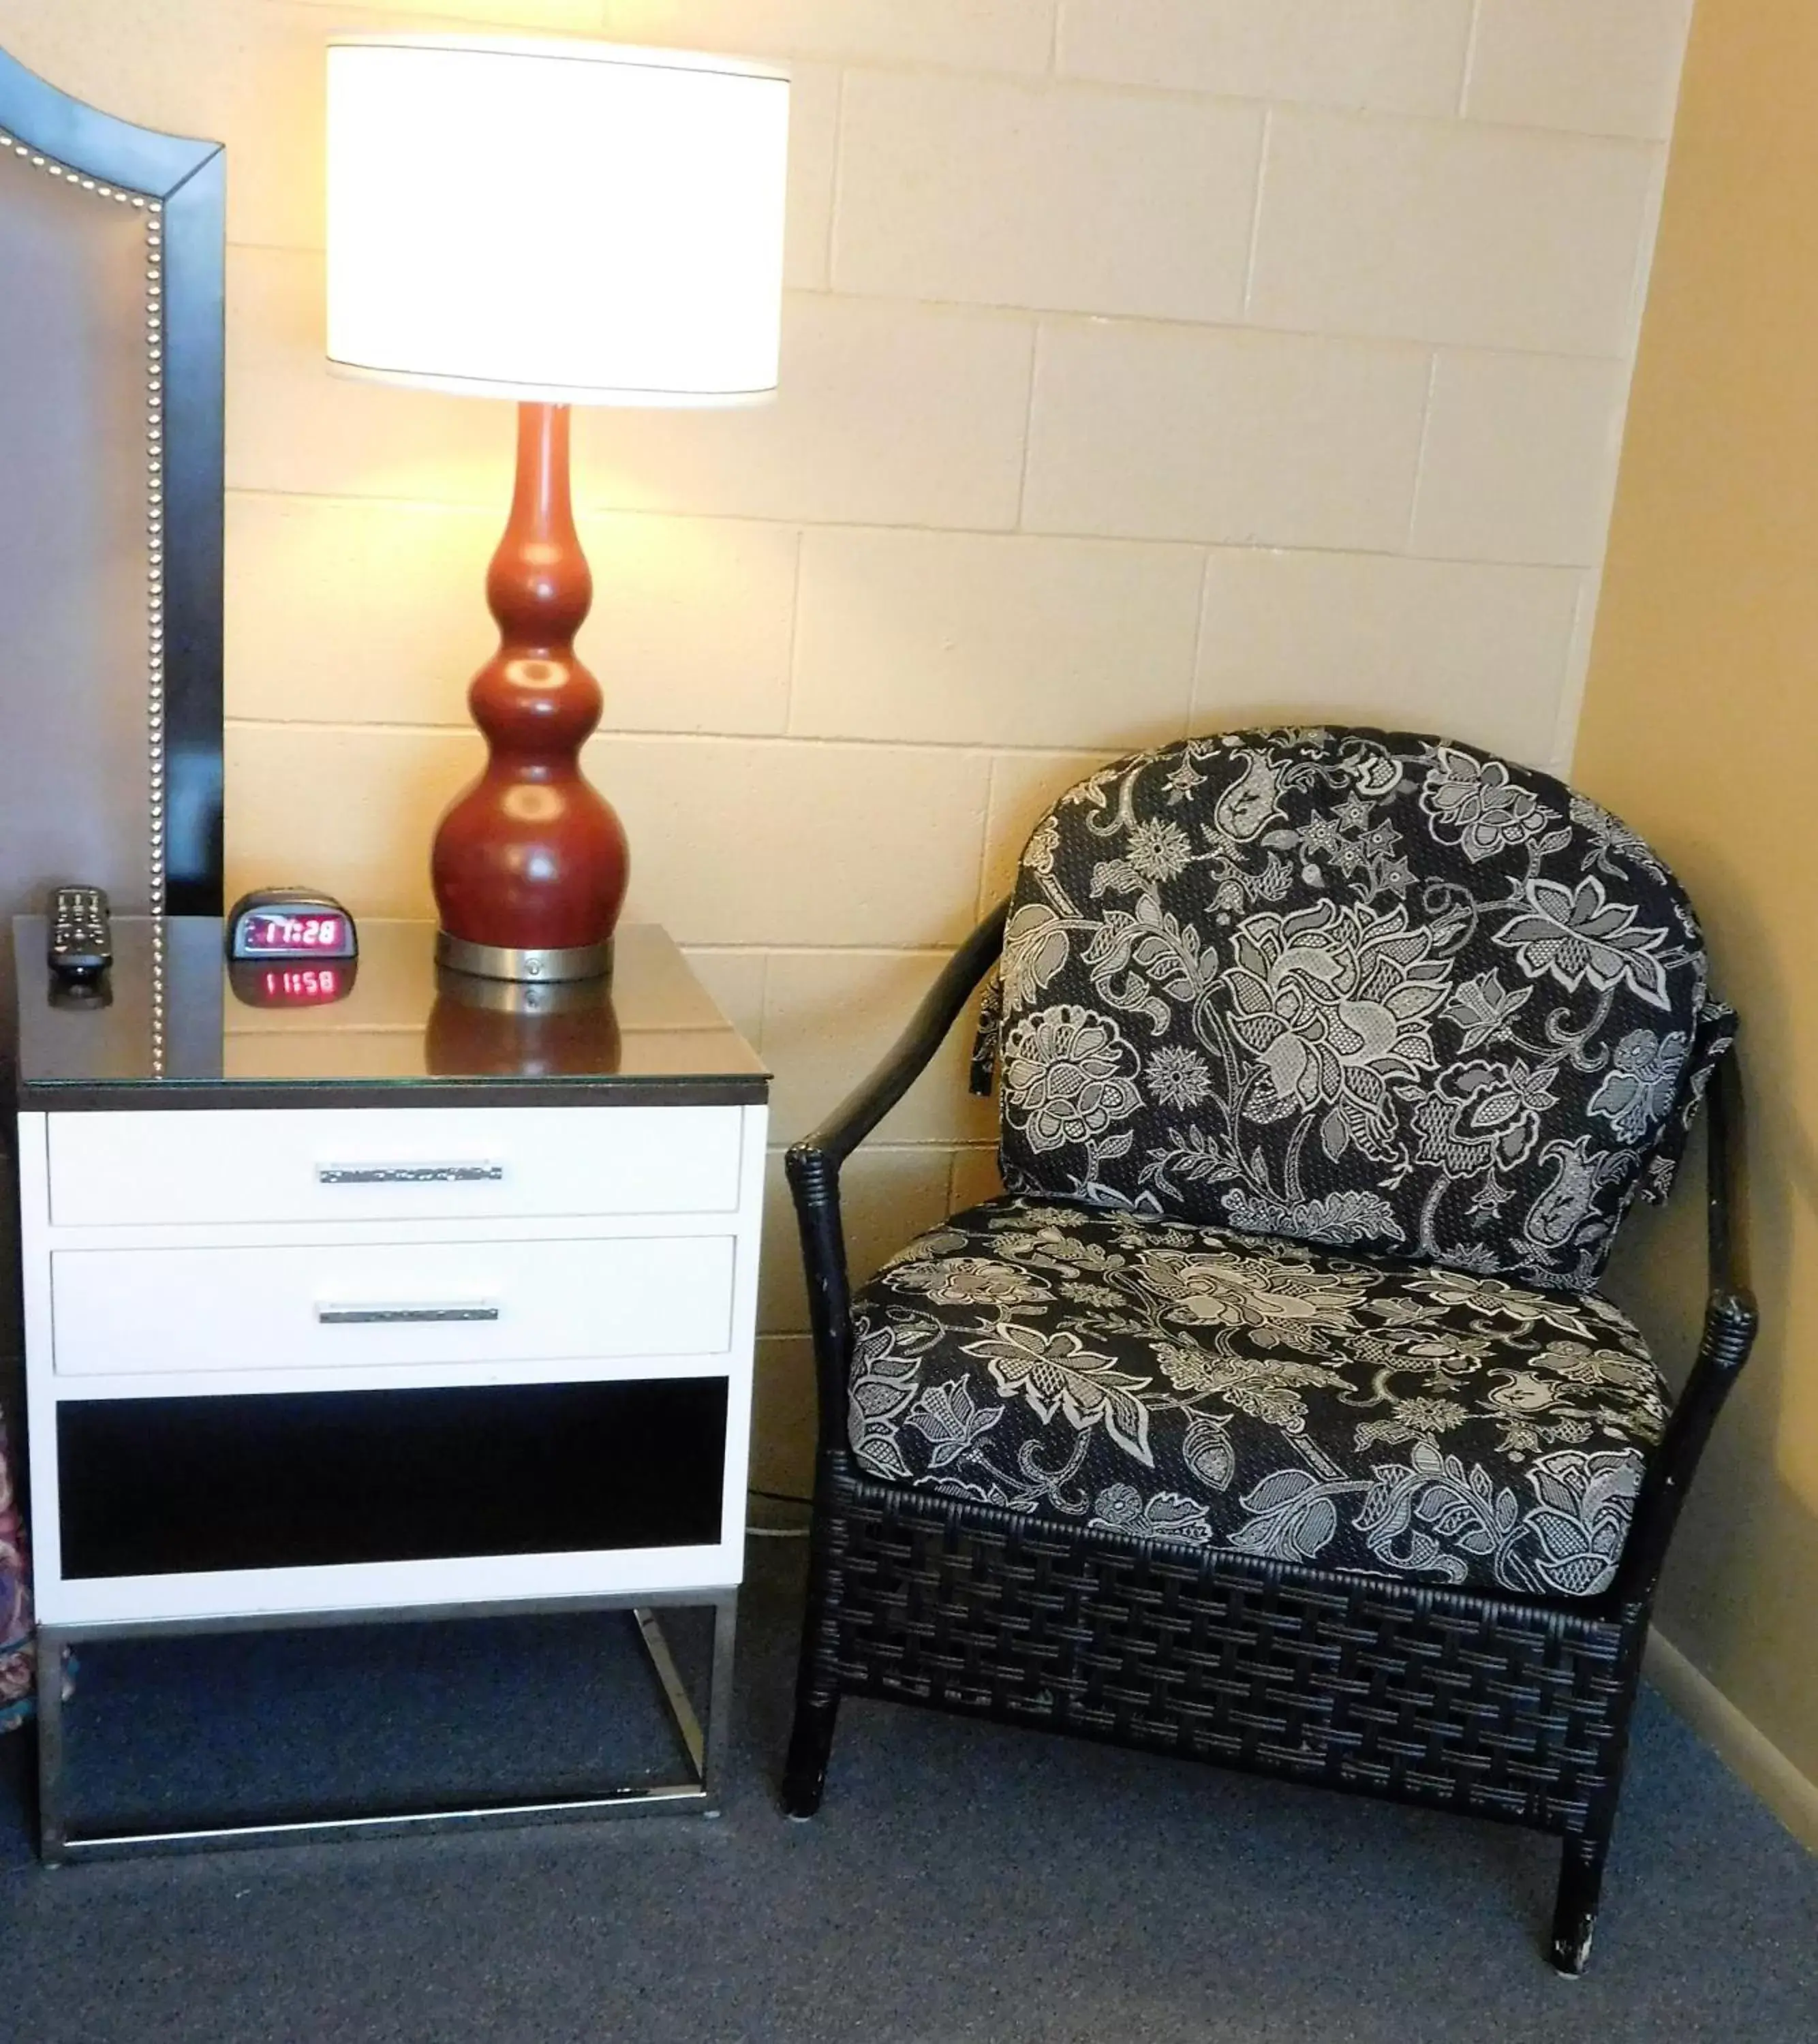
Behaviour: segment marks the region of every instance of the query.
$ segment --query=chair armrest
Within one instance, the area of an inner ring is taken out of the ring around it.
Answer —
[[[1001,951],[1008,900],[993,910],[950,960],[881,1064],[808,1137],[787,1151],[785,1161],[801,1235],[821,1393],[822,1446],[836,1438],[843,1425],[843,1400],[851,1347],[850,1291],[840,1201],[839,1172],[846,1158],[901,1098],[931,1059],[972,993]]]
[[[1749,1283],[1743,1243],[1736,1226],[1745,1181],[1740,1082],[1733,1050],[1714,1074],[1706,1105],[1707,1147],[1708,1293],[1700,1347],[1639,1499],[1635,1523],[1624,1557],[1617,1594],[1650,1594],[1659,1575],[1674,1526],[1714,1422],[1751,1350],[1758,1326],[1758,1310]]]
[[[1743,1129],[1741,1090],[1734,1050],[1721,1060],[1712,1078],[1707,1102],[1707,1200],[1709,1310],[1724,1309],[1754,1321],[1757,1309],[1750,1285],[1744,1246],[1734,1224],[1742,1204]]]
[[[947,963],[883,1060],[796,1149],[817,1152],[840,1163],[868,1135],[928,1063],[977,986],[1000,954],[1009,904],[1007,899],[994,908]]]

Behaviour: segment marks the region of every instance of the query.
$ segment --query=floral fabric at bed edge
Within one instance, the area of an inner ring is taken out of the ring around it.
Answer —
[[[29,1713],[35,1671],[31,1641],[32,1620],[25,1530],[12,1477],[4,1420],[0,1417],[0,1731],[12,1727]]]

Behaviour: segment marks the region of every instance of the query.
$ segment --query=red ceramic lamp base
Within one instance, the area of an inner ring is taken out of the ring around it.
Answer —
[[[596,978],[609,969],[610,944],[629,877],[627,841],[616,813],[580,772],[578,753],[599,720],[603,700],[598,681],[575,655],[573,640],[591,605],[592,579],[573,524],[569,485],[569,409],[529,402],[520,405],[516,481],[511,515],[487,574],[487,601],[502,633],[499,650],[472,681],[468,706],[489,747],[486,768],[450,805],[438,824],[432,855],[432,883],[440,915],[439,958],[457,970],[509,981]]]

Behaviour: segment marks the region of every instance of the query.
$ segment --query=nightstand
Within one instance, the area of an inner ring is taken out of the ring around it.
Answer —
[[[767,1078],[661,930],[621,928],[612,981],[582,988],[513,986],[437,972],[429,924],[367,923],[352,983],[263,967],[229,982],[216,920],[118,919],[107,1001],[58,1005],[47,988],[40,919],[16,923],[21,1225],[39,1682],[42,1850],[46,1861],[139,1850],[717,1804],[744,1516]],[[679,1782],[547,1801],[129,1835],[74,1833],[63,1820],[62,1647],[113,1635],[575,1608],[621,1609],[650,1652],[692,1765]],[[705,1730],[678,1676],[656,1614],[671,1604],[711,1605],[716,1627]]]

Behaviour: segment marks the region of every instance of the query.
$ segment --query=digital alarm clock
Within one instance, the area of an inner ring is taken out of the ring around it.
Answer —
[[[314,962],[325,960],[355,960],[359,954],[353,917],[341,905],[324,894],[300,889],[273,889],[250,891],[233,905],[225,924],[225,948],[229,962]]]

